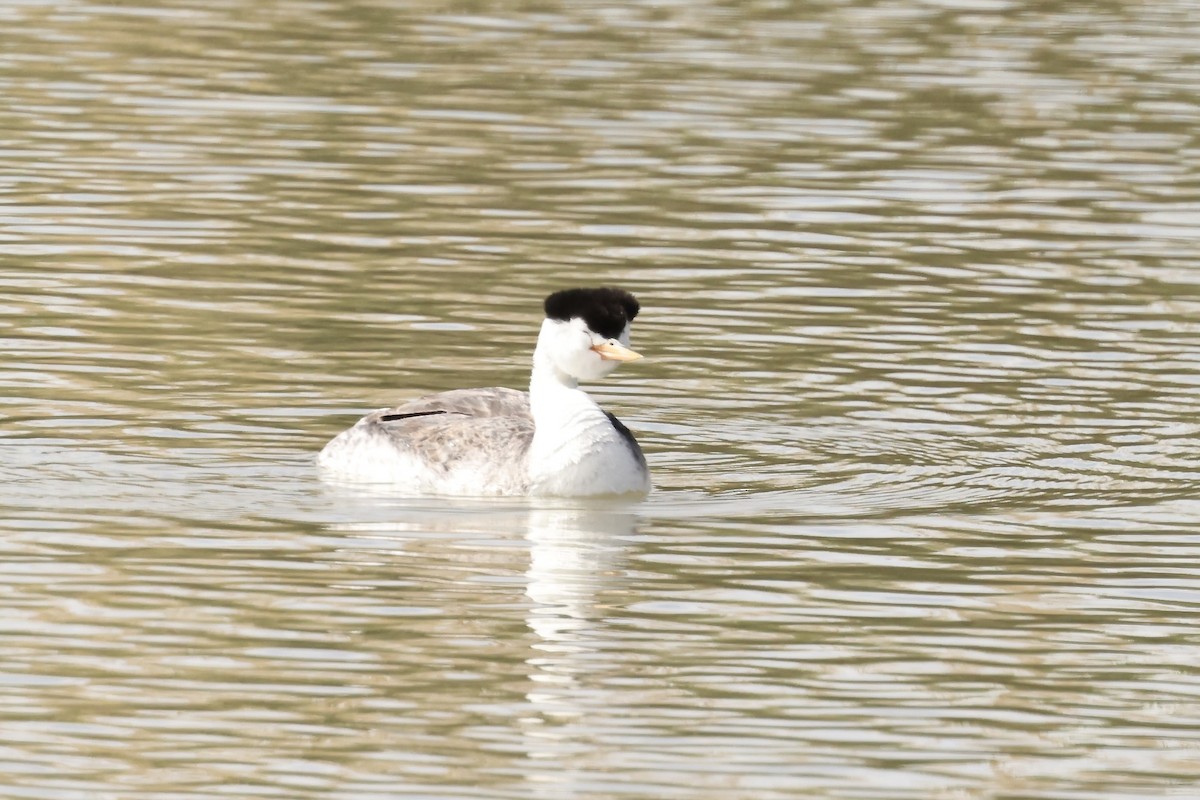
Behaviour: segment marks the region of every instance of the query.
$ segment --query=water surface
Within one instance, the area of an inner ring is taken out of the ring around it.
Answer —
[[[0,328],[4,458],[0,471],[0,795],[16,798],[861,798],[931,800],[1193,797],[1200,774],[1200,503],[1197,225],[1200,221],[1198,16],[1189,3],[859,2],[435,4],[383,0],[160,3],[13,2],[0,9]],[[644,503],[421,500],[321,484],[311,461],[324,442],[368,409],[450,387],[525,384],[541,298],[556,287],[618,283],[643,301],[633,343],[646,356],[593,391],[639,435],[657,487]]]

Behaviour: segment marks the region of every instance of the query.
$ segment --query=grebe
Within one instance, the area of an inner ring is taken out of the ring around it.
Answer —
[[[615,416],[602,410],[579,386],[579,381],[604,378],[623,362],[642,358],[630,348],[630,328],[641,307],[632,294],[616,288],[575,288],[554,292],[544,302],[545,317],[536,344],[528,393],[498,387],[456,390],[425,396],[402,405],[372,412],[328,443],[317,458],[324,474],[339,479],[390,484],[407,494],[573,496],[648,493],[651,484],[645,458],[633,435]]]

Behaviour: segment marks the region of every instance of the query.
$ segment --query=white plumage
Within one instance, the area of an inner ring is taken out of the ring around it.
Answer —
[[[579,386],[579,381],[605,377],[621,362],[641,358],[629,348],[630,324],[640,309],[635,297],[621,289],[563,289],[545,300],[546,315],[535,347],[529,393],[500,388],[466,389],[426,396],[397,407],[372,412],[328,443],[317,458],[324,475],[340,479],[391,484],[405,494],[584,496],[649,492],[650,482],[646,461],[635,439],[615,417],[602,410]]]

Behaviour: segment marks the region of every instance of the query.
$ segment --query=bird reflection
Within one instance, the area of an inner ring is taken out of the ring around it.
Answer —
[[[567,798],[582,790],[589,765],[577,757],[594,750],[597,720],[605,719],[615,705],[614,690],[604,679],[623,658],[609,625],[624,596],[626,552],[640,519],[631,506],[613,501],[564,501],[560,504],[374,502],[379,498],[341,494],[336,499],[353,505],[354,521],[328,525],[340,533],[344,558],[361,570],[368,562],[378,583],[361,574],[355,588],[385,597],[388,608],[409,597],[414,607],[437,610],[432,616],[404,616],[405,636],[387,640],[392,647],[386,663],[395,676],[393,689],[416,706],[409,714],[446,720],[447,708],[463,727],[504,725],[518,741],[512,743],[524,753],[522,768],[526,797]],[[411,675],[426,672],[430,663],[459,673],[492,677],[486,687],[497,717],[479,720],[477,689],[459,697],[460,682],[447,682],[436,691],[405,693]],[[524,602],[516,602],[522,590],[508,579],[523,576]],[[522,621],[529,636],[512,635]],[[462,647],[468,637],[477,647]]]
[[[608,650],[605,623],[607,598],[620,591],[623,579],[622,561],[628,538],[636,531],[637,516],[626,509],[539,509],[530,515],[527,536],[531,548],[525,593],[532,602],[527,613],[527,626],[536,635],[527,664],[531,688],[526,694],[528,709],[521,719],[528,765],[526,776],[531,796],[553,798],[576,796],[581,789],[586,767],[577,757],[591,750],[596,731],[591,721],[607,707],[608,692],[588,678],[604,671],[600,662]]]
[[[634,532],[636,517],[630,512],[599,509],[536,510],[530,515],[527,536],[531,546],[526,594],[534,603],[528,613],[527,624],[541,641],[533,647],[539,654],[529,660],[540,672],[531,676],[536,680],[551,681],[572,678],[578,665],[571,656],[588,650],[597,624],[603,618],[603,606],[597,599],[598,594],[617,580],[623,539]]]

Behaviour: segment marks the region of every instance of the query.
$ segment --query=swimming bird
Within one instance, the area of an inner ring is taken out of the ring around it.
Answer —
[[[601,409],[578,384],[608,376],[619,364],[642,358],[630,348],[631,324],[641,307],[631,293],[617,288],[573,288],[554,292],[543,301],[545,316],[536,342],[528,393],[500,387],[455,390],[429,395],[395,407],[373,411],[327,444],[316,460],[324,473],[335,478],[391,484],[405,494],[450,495],[582,496],[645,493],[650,489],[649,471],[642,450],[629,430],[612,414]]]

